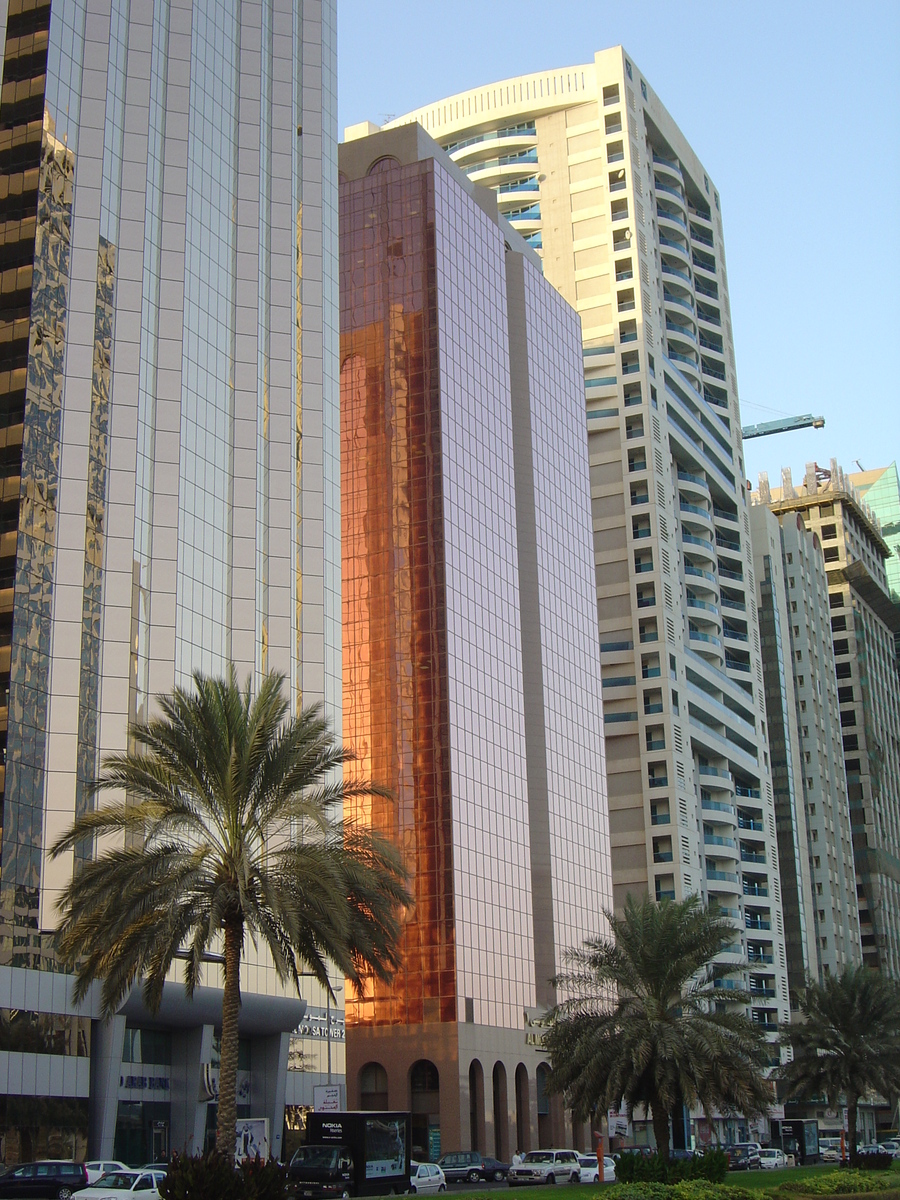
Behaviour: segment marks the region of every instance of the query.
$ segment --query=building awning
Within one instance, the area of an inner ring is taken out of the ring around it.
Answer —
[[[223,991],[217,988],[197,987],[189,1000],[182,984],[168,981],[164,985],[161,1005],[157,1013],[151,1013],[144,1002],[140,985],[136,986],[118,1011],[118,1015],[124,1015],[131,1024],[147,1028],[184,1028],[206,1025],[221,1026]],[[239,1031],[242,1036],[272,1035],[293,1030],[299,1025],[306,1011],[307,1002],[299,997],[266,995],[250,992],[242,994],[239,1022]]]

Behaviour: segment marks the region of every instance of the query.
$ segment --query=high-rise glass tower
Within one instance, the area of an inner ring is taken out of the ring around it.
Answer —
[[[544,274],[578,310],[582,321],[584,381],[602,670],[614,890],[618,906],[629,892],[679,898],[693,892],[719,904],[735,922],[729,961],[743,964],[744,984],[753,994],[751,1016],[769,1031],[788,1016],[788,990],[773,787],[767,748],[765,699],[719,191],[698,156],[624,48],[614,46],[580,65],[503,80],[428,104],[391,124],[419,121],[473,181],[495,190],[501,212],[542,255]],[[727,1139],[743,1132],[726,1121],[720,1131]]]
[[[565,966],[564,951],[604,932],[612,898],[587,459],[581,415],[581,344],[577,314],[542,276],[538,258],[498,215],[494,196],[470,183],[420,128],[410,125],[340,146],[341,382],[345,741],[355,748],[364,775],[387,787],[391,798],[366,797],[355,814],[382,829],[400,847],[416,903],[404,916],[399,968],[390,984],[378,983],[347,1002],[347,1088],[350,1107],[411,1109],[415,1158],[469,1148],[508,1161],[512,1152],[584,1139],[584,1130],[567,1130],[547,1091],[548,1067],[535,1023],[557,999],[551,980]]]
[[[0,549],[0,686],[3,692],[2,855],[0,862],[0,1120],[8,1161],[51,1153],[63,1130],[73,1153],[83,1154],[86,1133],[96,1155],[119,1152],[132,1162],[203,1140],[212,1104],[197,1102],[202,1077],[215,1099],[214,1009],[186,1005],[178,983],[153,1028],[135,996],[109,1026],[100,1027],[92,1002],[75,1014],[53,953],[54,904],[75,860],[48,861],[48,846],[92,800],[87,786],[105,752],[126,750],[128,721],[149,716],[155,694],[234,662],[241,677],[282,670],[294,703],[321,700],[339,729],[341,701],[336,249],[335,12],[330,0],[14,0],[2,5],[3,83],[0,105],[0,419],[4,447]],[[259,960],[244,973],[245,1104],[272,1118],[272,1150],[280,1144],[288,1033],[303,1006],[280,995],[273,970]],[[48,1099],[36,1127],[32,1097]]]

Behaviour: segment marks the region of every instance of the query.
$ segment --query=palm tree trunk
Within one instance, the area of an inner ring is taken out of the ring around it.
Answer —
[[[223,996],[216,1145],[217,1151],[232,1161],[234,1153],[236,1133],[236,1080],[238,1061],[238,1021],[241,1004],[240,989],[240,969],[243,934],[243,922],[241,916],[231,916],[224,923],[224,991]]]
[[[855,1164],[857,1157],[857,1130],[858,1108],[858,1097],[852,1093],[848,1093],[847,1097],[848,1103],[848,1119],[849,1153],[851,1164]]]
[[[652,1105],[652,1120],[657,1152],[664,1160],[669,1161],[669,1113],[660,1099]]]

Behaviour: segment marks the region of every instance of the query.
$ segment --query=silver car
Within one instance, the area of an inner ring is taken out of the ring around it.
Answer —
[[[542,1184],[551,1184],[568,1182],[579,1183],[581,1177],[579,1159],[575,1152],[571,1150],[546,1149],[527,1152],[521,1164],[511,1166],[507,1178],[509,1187]]]

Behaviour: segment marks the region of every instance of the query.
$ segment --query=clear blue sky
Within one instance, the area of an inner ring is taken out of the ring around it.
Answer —
[[[747,477],[765,468],[777,484],[782,464],[792,466],[796,480],[808,459],[825,465],[833,455],[848,469],[872,469],[900,457],[900,374],[897,367],[900,255],[900,0],[617,0],[502,0],[339,0],[339,128],[366,119],[379,122],[450,94],[521,73],[590,61],[595,50],[623,43],[705,164],[722,197],[739,388],[745,424],[806,412],[825,415],[827,427],[747,442]]]

